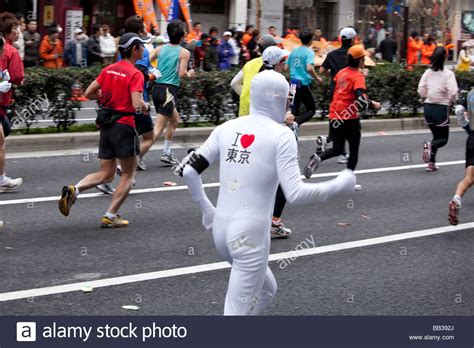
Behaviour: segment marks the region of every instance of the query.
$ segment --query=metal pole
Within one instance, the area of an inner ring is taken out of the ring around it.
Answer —
[[[401,59],[405,61],[406,63],[407,59],[407,50],[409,31],[409,1],[405,0],[403,4],[404,8],[403,10],[404,12],[403,16],[404,18],[403,38],[403,42],[401,52]]]
[[[33,0],[32,3],[33,3],[32,16],[31,20],[38,20],[37,7],[38,7],[37,4],[38,0]],[[38,22],[38,26],[39,28],[39,24]]]

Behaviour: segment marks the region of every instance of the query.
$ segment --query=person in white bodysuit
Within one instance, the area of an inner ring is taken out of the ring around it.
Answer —
[[[203,215],[203,224],[206,229],[213,231],[215,245],[220,255],[232,265],[224,311],[224,315],[254,315],[261,314],[274,298],[277,287],[275,279],[268,265],[270,245],[270,225],[277,187],[280,182],[285,196],[290,204],[295,203],[306,204],[325,201],[330,197],[338,193],[354,192],[356,179],[352,171],[346,169],[335,179],[321,183],[304,183],[301,178],[301,174],[297,158],[297,142],[291,130],[283,125],[288,107],[289,85],[283,75],[272,70],[267,70],[256,75],[252,82],[250,116],[229,121],[216,128],[207,140],[196,152],[189,155],[181,165],[184,169],[182,174],[194,200],[198,203]],[[220,188],[216,209],[204,193],[200,173],[217,160],[220,164]]]

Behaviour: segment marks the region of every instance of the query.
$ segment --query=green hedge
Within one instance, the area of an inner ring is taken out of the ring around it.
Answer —
[[[15,102],[12,110],[14,116],[25,115],[27,129],[39,118],[48,118],[54,121],[59,132],[65,130],[74,123],[77,111],[81,104],[71,100],[73,83],[79,82],[84,90],[96,78],[102,67],[97,66],[90,68],[64,68],[59,70],[40,68],[26,68],[24,85],[16,88],[14,96]],[[185,127],[189,126],[195,115],[202,119],[218,124],[226,117],[233,117],[238,115],[238,98],[230,87],[230,81],[239,70],[228,70],[230,71],[202,72],[197,73],[194,79],[184,79],[179,92],[178,105]],[[412,71],[408,71],[396,64],[372,67],[366,80],[369,97],[387,105],[391,117],[399,117],[402,111],[407,109],[415,116],[422,103],[417,93],[417,85],[425,69],[421,66]],[[329,78],[324,78],[324,83],[312,85],[317,108],[323,117],[328,114],[329,96]],[[456,73],[458,84],[461,89],[468,90],[474,85],[474,72]],[[38,111],[32,112],[39,98],[44,98],[45,94],[49,102],[49,107],[47,112]],[[365,117],[372,116],[368,113]]]

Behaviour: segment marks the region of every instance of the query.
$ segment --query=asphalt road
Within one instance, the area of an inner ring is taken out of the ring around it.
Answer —
[[[147,157],[148,170],[139,174],[136,190],[145,189],[130,196],[120,212],[132,222],[126,229],[104,230],[99,228],[100,217],[111,198],[100,195],[79,199],[68,218],[60,216],[55,198],[63,185],[74,183],[99,167],[95,155],[13,158],[8,160],[8,173],[13,176],[21,175],[26,181],[19,191],[0,195],[0,218],[5,224],[0,231],[0,315],[218,315],[222,313],[229,271],[226,267],[189,274],[176,273],[158,278],[96,288],[91,292],[76,291],[60,293],[38,296],[25,293],[15,300],[2,301],[6,293],[69,284],[211,264],[222,261],[215,250],[211,236],[201,228],[199,210],[191,200],[188,191],[180,188],[184,181],[159,163],[160,151],[152,151]],[[355,247],[298,257],[282,270],[281,261],[270,262],[279,287],[276,299],[265,314],[272,315],[472,315],[474,311],[474,228],[468,225],[460,230],[420,237]],[[421,144],[429,134],[411,134],[363,137],[358,169],[379,169],[357,175],[363,189],[350,197],[307,206],[288,206],[284,214],[285,224],[295,232],[290,239],[272,241],[271,254],[292,251],[305,240],[313,240],[316,247],[326,246],[448,226],[447,204],[464,172],[464,164],[451,161],[464,161],[465,132],[452,132],[449,144],[439,152],[438,161],[449,163],[433,174],[415,166],[421,164]],[[464,199],[461,223],[474,222],[474,194],[469,191]],[[322,164],[317,174],[338,172],[343,169],[334,159]],[[300,151],[303,165],[313,149],[313,141],[300,141]],[[211,166],[203,176],[204,183],[217,183],[217,166]],[[163,181],[174,181],[179,185],[170,191],[163,190]],[[212,201],[216,202],[218,187],[205,189]],[[139,311],[126,311],[122,305],[138,305]],[[177,149],[176,156],[183,157],[186,149]],[[327,179],[316,177],[313,182]]]

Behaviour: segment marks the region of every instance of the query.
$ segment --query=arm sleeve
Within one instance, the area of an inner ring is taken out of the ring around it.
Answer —
[[[427,81],[426,83],[427,78],[426,76],[427,72],[425,72],[420,80],[418,87],[418,94],[423,98],[427,98]]]
[[[220,155],[219,146],[218,135],[221,129],[221,125],[213,131],[209,137],[205,142],[196,152],[197,155],[200,155],[206,159],[209,165],[219,159],[219,153]]]
[[[24,66],[20,56],[19,52],[15,50],[12,55],[11,59],[8,65],[8,69],[10,76],[10,80],[9,82],[16,85],[20,85],[23,82],[24,78]]]
[[[242,92],[243,84],[243,71],[241,70],[232,80],[230,84],[231,88],[240,96]]]
[[[41,58],[47,61],[49,60],[53,60],[53,56],[52,51],[45,43],[45,41],[43,41],[40,46],[39,51],[39,53]]]
[[[200,208],[202,213],[214,210],[214,207],[205,193],[201,177],[195,169],[192,166],[188,165],[184,168],[183,177],[189,189],[191,194],[192,200],[198,204]]]
[[[184,166],[183,177],[190,191],[193,200],[198,204],[203,215],[211,212],[215,209],[205,193],[200,175],[193,164]],[[221,127],[217,127],[203,145],[195,152],[199,159],[200,155],[210,164],[219,158],[219,152],[218,133]]]
[[[451,101],[452,103],[456,102],[456,101],[458,97],[458,87],[456,79],[455,74],[451,72],[450,77],[447,82],[448,86],[448,90],[451,97]]]
[[[132,75],[130,82],[130,93],[138,92],[143,93],[144,89],[144,77],[142,73],[139,71]]]
[[[288,130],[278,139],[277,154],[277,171],[279,180],[286,198],[289,203],[298,204],[306,204],[314,202],[324,202],[329,198],[339,193],[350,192],[354,192],[356,180],[355,176],[351,170],[346,169],[335,179],[321,183],[304,183],[301,178],[301,174],[297,159],[297,143],[293,134]]]

